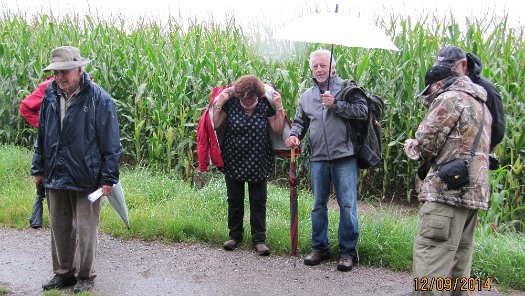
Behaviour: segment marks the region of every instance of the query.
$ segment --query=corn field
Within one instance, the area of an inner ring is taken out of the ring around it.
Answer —
[[[231,83],[240,75],[255,74],[267,81],[273,81],[282,94],[284,105],[289,117],[293,118],[298,97],[310,84],[308,54],[323,45],[313,44],[294,44],[270,39],[272,30],[261,27],[259,31],[248,30],[238,25],[233,18],[222,24],[189,20],[182,22],[174,18],[164,25],[152,20],[143,20],[130,28],[118,17],[112,20],[74,16],[59,20],[47,15],[27,20],[20,14],[4,11],[0,21],[0,142],[31,148],[37,134],[18,113],[19,103],[47,76],[42,70],[48,63],[51,50],[59,45],[71,45],[79,47],[83,56],[93,61],[86,69],[100,85],[110,93],[116,102],[125,154],[124,163],[137,166],[146,166],[191,182],[198,176],[195,139],[197,123],[209,100],[209,94],[214,86]],[[415,200],[413,179],[418,164],[407,160],[402,149],[404,139],[413,136],[426,111],[414,95],[424,87],[424,75],[441,46],[452,44],[477,54],[484,63],[483,75],[495,83],[502,96],[507,117],[507,132],[503,141],[494,151],[503,166],[500,170],[491,173],[492,193],[490,210],[481,213],[482,225],[488,231],[524,231],[525,161],[525,116],[519,115],[525,107],[525,93],[519,86],[525,79],[525,53],[523,28],[510,28],[505,19],[491,18],[469,20],[466,30],[461,30],[458,21],[429,16],[416,20],[392,16],[388,19],[376,19],[377,23],[392,39],[401,51],[353,48],[335,46],[334,53],[337,59],[337,71],[341,77],[353,79],[370,91],[382,97],[387,105],[382,124],[384,130],[383,167],[360,172],[361,196]],[[302,186],[308,186],[307,148],[299,160],[298,175],[304,179]],[[277,159],[275,178],[286,178],[289,163],[287,159]]]

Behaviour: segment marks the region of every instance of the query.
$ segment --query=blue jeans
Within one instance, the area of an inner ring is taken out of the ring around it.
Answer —
[[[322,252],[330,250],[330,242],[328,238],[328,211],[327,204],[329,199],[331,184],[333,183],[340,211],[340,217],[338,230],[339,250],[340,256],[352,258],[356,255],[356,249],[359,233],[357,213],[357,182],[359,173],[356,159],[353,157],[329,161],[317,161],[311,162],[312,183],[314,198],[314,203],[311,215],[312,225],[312,250],[315,252]]]

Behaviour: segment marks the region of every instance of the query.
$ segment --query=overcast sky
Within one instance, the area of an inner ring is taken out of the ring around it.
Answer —
[[[257,22],[262,19],[278,26],[307,11],[311,11],[316,8],[324,12],[333,11],[338,3],[340,12],[350,13],[372,19],[376,15],[409,15],[417,17],[426,11],[443,15],[449,15],[451,11],[458,21],[467,17],[482,18],[487,15],[494,15],[500,16],[508,12],[510,24],[523,24],[523,17],[522,0],[439,0],[435,1],[407,0],[255,0],[182,0],[145,0],[140,1],[134,0],[0,0],[0,8],[6,7],[14,11],[22,10],[29,15],[37,13],[53,11],[55,15],[73,12],[83,14],[90,11],[104,16],[117,14],[124,15],[132,20],[140,16],[162,20],[171,15],[180,15],[185,19],[191,15],[208,20],[212,17],[219,22],[226,17],[229,13],[233,13],[240,23]]]

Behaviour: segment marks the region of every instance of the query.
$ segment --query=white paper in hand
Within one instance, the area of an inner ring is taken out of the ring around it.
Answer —
[[[92,202],[94,202],[99,198],[102,196],[103,192],[102,193],[102,188],[99,188],[99,189],[88,195],[88,199]]]

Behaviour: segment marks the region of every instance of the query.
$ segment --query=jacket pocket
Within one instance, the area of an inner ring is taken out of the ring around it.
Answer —
[[[98,182],[100,175],[100,168],[101,170],[100,163],[100,159],[98,155],[92,155],[91,160],[92,158],[92,172],[95,182]]]
[[[425,202],[420,212],[420,229],[419,233],[421,236],[429,239],[445,241],[449,239],[450,226],[453,215],[453,210],[449,206],[435,202]]]
[[[86,180],[89,180],[89,186],[97,186],[98,179],[100,170],[100,162],[97,156],[95,155],[86,155],[85,158],[85,162],[87,166],[88,171],[86,173],[86,177],[85,175]]]

